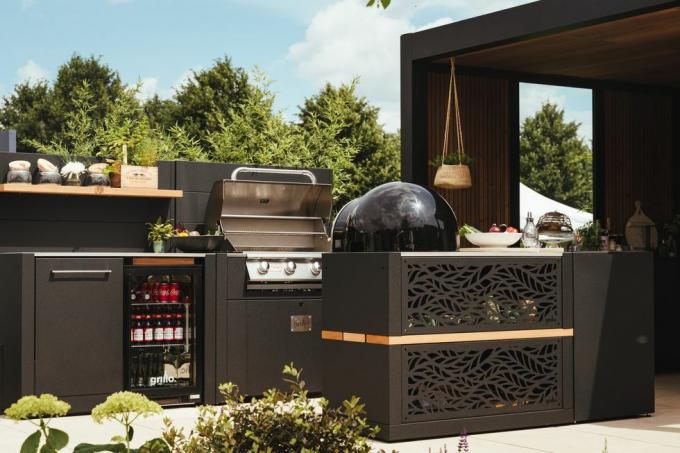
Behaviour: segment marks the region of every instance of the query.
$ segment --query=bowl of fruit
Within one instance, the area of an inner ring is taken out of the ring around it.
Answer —
[[[204,234],[198,229],[190,231],[178,224],[175,229],[174,235],[169,241],[171,246],[185,253],[196,253],[222,251],[226,251],[226,245],[224,236],[217,231]]]
[[[459,234],[464,237],[472,244],[481,248],[501,248],[511,246],[515,244],[521,239],[522,235],[516,228],[504,224],[498,225],[494,224],[490,227],[488,232],[483,232],[469,225],[465,225],[459,229]]]

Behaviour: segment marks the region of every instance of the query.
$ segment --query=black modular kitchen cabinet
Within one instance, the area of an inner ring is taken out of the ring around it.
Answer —
[[[0,267],[3,271],[4,287],[2,305],[3,315],[0,342],[3,346],[2,408],[6,407],[19,397],[26,394],[52,393],[69,402],[73,412],[87,411],[109,394],[121,390],[123,381],[123,313],[121,309],[123,286],[123,258],[35,258],[29,254],[0,255]]]
[[[131,334],[125,323],[125,267],[132,259],[125,256],[43,256],[26,253],[0,254],[0,273],[2,277],[0,305],[3,314],[0,318],[0,411],[23,395],[51,393],[72,404],[71,413],[86,413],[112,393],[126,389],[125,378],[125,335]],[[215,287],[214,257],[206,256],[202,261],[204,279],[201,291],[203,295],[201,309],[207,321],[200,326],[201,333],[197,340],[201,345],[198,373],[203,376],[199,402],[215,403],[216,391],[214,368],[214,291]]]
[[[303,370],[302,377],[309,392],[316,394],[322,392],[322,365],[323,361],[321,335],[322,316],[321,289],[305,290],[269,289],[250,287],[247,282],[245,267],[245,256],[241,254],[219,254],[216,260],[217,287],[216,294],[216,335],[215,366],[217,383],[231,382],[237,384],[241,393],[245,395],[256,396],[273,387],[287,390],[288,386],[283,380],[282,372],[284,365],[293,362],[296,368]]]

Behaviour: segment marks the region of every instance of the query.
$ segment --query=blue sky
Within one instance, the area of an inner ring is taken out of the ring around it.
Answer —
[[[53,79],[59,66],[74,53],[101,56],[102,60],[120,73],[124,81],[131,83],[141,80],[145,97],[156,92],[163,97],[171,97],[174,89],[190,76],[192,69],[208,68],[215,59],[228,55],[236,65],[249,69],[257,66],[267,74],[278,97],[277,107],[292,119],[304,98],[314,94],[327,81],[339,84],[360,76],[359,93],[381,108],[381,121],[392,131],[399,126],[399,38],[401,34],[521,4],[527,0],[393,0],[393,5],[386,11],[364,8],[365,0],[8,0],[3,0],[0,14],[0,96],[9,94],[16,83],[24,80]],[[527,86],[521,91],[527,102],[523,112],[529,112],[543,95],[567,106],[567,113],[578,112],[571,119],[582,121],[590,107],[589,96],[569,95],[562,89]]]

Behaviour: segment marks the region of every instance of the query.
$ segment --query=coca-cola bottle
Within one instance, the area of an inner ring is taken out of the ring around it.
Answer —
[[[164,344],[164,327],[163,322],[162,315],[156,313],[153,325],[153,340],[155,344]]]
[[[133,315],[134,320],[132,324],[132,338],[131,342],[137,344],[144,343],[144,328],[141,315]]]
[[[152,344],[154,340],[154,327],[152,323],[151,315],[146,314],[143,326],[144,332],[144,344]]]
[[[178,313],[175,317],[173,337],[175,342],[180,342],[184,341],[184,336],[183,315]]]
[[[171,343],[175,340],[174,335],[174,324],[172,320],[172,314],[164,314],[164,341],[167,343]]]

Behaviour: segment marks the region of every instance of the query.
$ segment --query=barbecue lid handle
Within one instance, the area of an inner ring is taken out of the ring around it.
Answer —
[[[237,180],[238,174],[242,172],[264,173],[267,174],[282,174],[297,175],[306,176],[310,180],[312,184],[316,184],[317,182],[316,176],[310,171],[305,169],[286,169],[268,168],[246,167],[239,167],[234,169],[230,177],[231,180]]]

